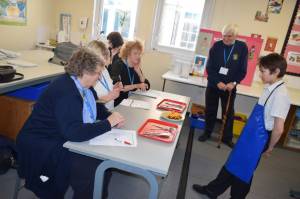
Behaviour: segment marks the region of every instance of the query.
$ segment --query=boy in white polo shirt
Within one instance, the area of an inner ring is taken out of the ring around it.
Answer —
[[[285,59],[277,53],[273,53],[263,57],[259,61],[260,77],[263,83],[266,85],[262,94],[254,108],[242,133],[239,139],[224,165],[216,178],[207,185],[203,186],[196,184],[193,185],[193,189],[197,192],[206,195],[210,198],[216,198],[231,187],[231,199],[243,199],[249,193],[254,172],[257,167],[262,154],[264,153],[267,157],[270,156],[276,143],[279,141],[284,129],[284,122],[289,110],[290,104],[290,100],[287,93],[287,90],[282,79],[286,71],[287,64]]]

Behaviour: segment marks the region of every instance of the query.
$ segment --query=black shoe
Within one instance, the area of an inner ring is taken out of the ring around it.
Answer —
[[[193,184],[192,188],[198,193],[205,195],[209,198],[212,199],[218,199],[216,198],[218,197],[214,196],[206,190],[205,186],[202,186],[197,184]]]
[[[203,135],[199,136],[198,141],[204,142],[210,138],[210,135],[209,135],[205,133]]]
[[[227,141],[222,141],[224,144],[231,148],[233,148],[235,144],[231,141],[229,141],[225,140]]]

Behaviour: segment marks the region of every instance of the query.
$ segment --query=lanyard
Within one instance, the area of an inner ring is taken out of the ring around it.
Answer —
[[[226,65],[233,51],[234,47],[235,44],[232,45],[234,46],[232,46],[229,54],[227,58],[226,57],[225,47],[224,50],[224,67],[226,67]]]
[[[96,118],[93,110],[90,103],[89,102],[87,95],[87,91],[86,90],[88,89],[83,88],[78,80],[75,76],[71,76],[71,77],[74,81],[81,95],[82,95],[83,101],[87,108],[91,118],[95,123]]]
[[[110,92],[111,91],[109,87],[108,83],[105,78],[103,74],[102,73],[102,78],[99,79],[100,82],[106,90]],[[102,81],[103,80],[105,81]]]
[[[126,59],[125,63],[127,67],[128,74],[131,85],[133,84],[134,80],[134,73],[131,75],[128,64],[128,63]]]

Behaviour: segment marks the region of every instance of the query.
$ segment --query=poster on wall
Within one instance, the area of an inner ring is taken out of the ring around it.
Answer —
[[[211,33],[206,33],[204,32],[200,35],[199,35],[197,44],[196,49],[196,54],[205,55],[203,56],[208,56],[211,43],[213,38],[213,34]]]
[[[60,34],[62,38],[61,38],[58,40],[66,42],[70,41],[71,27],[71,14],[61,13],[60,16]]]
[[[263,41],[261,38],[238,35],[237,39],[241,41],[243,41],[247,44],[249,53],[248,57],[248,61],[247,74],[243,81],[242,80],[241,84],[249,86],[251,86],[254,76],[256,68],[257,61],[261,50]],[[219,31],[215,31],[207,29],[200,29],[200,32],[198,37],[201,38],[202,33],[206,33],[204,35],[212,34],[212,37],[209,48],[211,48],[215,42],[221,40],[222,38],[222,33]],[[198,40],[197,46],[201,44],[198,42],[202,40]],[[200,54],[199,51],[198,52],[196,48],[196,54]],[[203,76],[207,76],[206,71]]]
[[[261,11],[257,11],[255,15],[255,20],[263,22],[268,22],[268,13],[265,13]]]
[[[27,21],[27,0],[0,0],[0,24],[7,25],[26,25]]]
[[[268,37],[266,41],[265,47],[264,49],[265,51],[274,52],[276,47],[277,39],[278,38]]]
[[[279,14],[281,10],[282,6],[284,0],[269,0],[268,5],[268,12],[270,13]]]
[[[300,8],[299,6],[296,15],[295,20],[291,22],[293,24],[292,27],[290,35],[288,36],[289,38],[286,46],[284,52],[284,57],[286,58],[287,62],[287,73],[291,75],[293,75],[300,76],[300,18],[299,20],[300,12]]]
[[[300,46],[300,31],[291,31],[289,39],[288,44],[298,46]]]

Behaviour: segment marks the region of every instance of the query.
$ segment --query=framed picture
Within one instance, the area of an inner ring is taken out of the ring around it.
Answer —
[[[268,5],[268,12],[270,13],[279,14],[281,10],[283,2],[283,0],[269,0]]]
[[[0,24],[9,25],[26,25],[27,21],[27,0],[17,0],[19,1],[13,0],[0,0]]]
[[[276,46],[277,40],[277,38],[268,37],[265,45],[265,49],[263,50],[267,51],[274,52]]]
[[[192,75],[199,76],[203,76],[204,74],[207,60],[207,56],[199,55],[195,55],[194,62],[192,70]]]
[[[291,20],[289,26],[285,40],[282,48],[281,53],[286,58],[287,62],[287,68],[286,73],[289,75],[300,76],[300,14],[299,16],[300,10],[300,0],[297,0],[296,6],[295,6]]]

